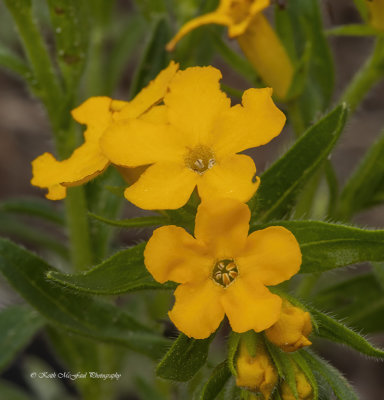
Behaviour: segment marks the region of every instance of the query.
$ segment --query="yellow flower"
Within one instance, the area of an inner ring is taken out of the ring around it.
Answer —
[[[286,352],[293,352],[305,346],[308,346],[312,344],[307,338],[312,331],[312,327],[310,314],[297,307],[295,307],[287,301],[284,300],[281,314],[279,320],[272,326],[265,331],[268,340]]]
[[[137,182],[125,190],[125,197],[140,208],[147,209],[177,209],[185,204],[196,186],[201,198],[231,197],[244,202],[249,200],[259,186],[259,178],[254,178],[256,170],[253,160],[248,156],[235,154],[246,149],[265,144],[279,134],[285,122],[285,116],[274,104],[271,98],[271,89],[250,89],[244,92],[241,105],[231,107],[229,98],[220,90],[219,81],[221,77],[221,72],[212,67],[193,67],[183,71],[179,71],[169,86],[169,90],[164,98],[164,104],[154,107],[159,119],[163,118],[163,123],[138,120],[122,120],[110,126],[101,138],[101,147],[104,153],[114,164],[129,167],[152,164],[141,176]]]
[[[282,383],[281,390],[281,394],[282,400],[313,400],[313,390],[311,386],[303,372],[294,364],[295,373],[295,377],[298,395],[298,399],[296,399],[288,384],[285,382]]]
[[[264,346],[260,343],[257,345],[256,354],[253,358],[249,353],[246,345],[243,341],[240,345],[240,351],[236,362],[237,372],[236,385],[257,392],[261,392],[265,400],[270,399],[271,394],[277,384],[278,378],[277,370],[276,369]]]
[[[159,74],[157,78],[138,94],[132,101],[128,102],[113,100],[108,97],[93,97],[87,100],[77,108],[72,111],[72,116],[77,122],[87,125],[87,129],[84,134],[84,143],[74,151],[68,159],[58,162],[51,153],[45,153],[38,157],[32,162],[33,176],[31,183],[36,186],[49,189],[46,197],[52,200],[58,200],[66,197],[66,187],[77,186],[87,182],[103,172],[111,162],[102,152],[99,145],[100,138],[104,131],[114,120],[132,118],[147,117],[148,112],[154,104],[162,100],[170,82],[176,73],[179,65],[172,62],[169,66]]]
[[[370,22],[373,27],[379,30],[384,30],[384,0],[368,0],[367,2],[368,8],[370,12]]]
[[[282,227],[276,226],[253,232],[248,236],[250,211],[247,205],[238,201],[229,198],[205,201],[198,208],[195,224],[194,237],[178,226],[166,226],[155,230],[145,249],[145,265],[156,281],[162,283],[169,281],[180,283],[175,292],[176,303],[169,313],[170,318],[179,330],[190,337],[198,339],[206,338],[217,329],[226,314],[234,332],[242,333],[251,330],[258,332],[265,330],[275,323],[280,315],[282,301],[280,297],[270,292],[267,287],[276,285],[290,278],[299,271],[301,263],[300,247],[291,232]]]
[[[267,20],[261,12],[270,5],[270,0],[221,0],[218,8],[213,12],[203,15],[192,20],[185,24],[167,46],[168,51],[173,50],[177,42],[188,33],[198,27],[211,23],[216,24],[223,25],[228,27],[228,34],[230,38],[236,38],[245,55],[266,84],[274,89],[274,94],[279,98],[285,98],[290,87],[293,75],[293,66],[280,40]]]

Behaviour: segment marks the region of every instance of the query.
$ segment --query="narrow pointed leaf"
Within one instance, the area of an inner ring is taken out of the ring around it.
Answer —
[[[146,268],[144,264],[144,258],[143,253],[146,243],[141,244],[119,252],[92,269],[80,274],[64,274],[57,271],[48,271],[47,278],[60,285],[68,287],[76,291],[85,292],[101,295],[115,295],[139,290],[152,289],[166,289],[175,288],[175,284],[171,283],[161,284],[155,281]]]
[[[27,306],[21,305],[9,307],[0,311],[0,370],[7,366],[20,351],[31,341],[33,337],[44,324],[43,318],[34,310]]]
[[[241,335],[237,333],[232,331],[229,338],[228,343],[228,366],[232,374],[232,375],[237,376],[236,363],[236,356],[239,345]]]
[[[368,356],[377,358],[384,359],[384,350],[376,348],[363,337],[338,321],[323,313],[311,307],[311,313],[318,322],[319,326],[318,336],[331,340],[331,341],[341,343],[351,347],[356,350]]]
[[[115,343],[123,345],[155,359],[163,354],[168,342],[167,340],[154,334],[147,328],[132,318],[128,313],[109,303],[95,300],[91,297],[83,295],[74,295],[66,289],[53,284],[46,279],[47,272],[54,268],[38,257],[7,240],[0,239],[0,271],[14,288],[42,315],[53,324],[60,326],[78,334],[102,341]]]
[[[205,363],[207,358],[210,344],[214,337],[213,333],[209,338],[200,340],[187,337],[181,332],[179,336],[175,341],[170,349],[157,366],[156,373],[159,377],[170,380],[184,382],[190,380]]]
[[[302,273],[321,272],[357,263],[368,261],[384,261],[383,242],[384,244],[384,230],[372,230],[362,229],[346,225],[328,223],[317,221],[276,221],[272,223],[258,226],[258,230],[269,226],[283,226],[293,233],[300,245],[303,259],[300,271]]]
[[[91,213],[88,214],[95,219],[106,224],[113,226],[125,228],[133,228],[150,227],[164,225],[169,223],[169,218],[162,216],[155,216],[141,217],[128,219],[118,220],[114,220],[108,219],[98,215]]]
[[[57,209],[52,206],[52,202],[36,198],[17,198],[6,200],[0,203],[0,211],[5,211],[3,212],[32,216],[40,218],[56,224],[64,226],[65,224],[65,219],[61,213]]]
[[[324,162],[328,157],[336,143],[341,133],[345,123],[347,114],[347,110],[345,105],[341,105],[336,108],[308,130],[287,152],[268,169],[261,176],[261,185],[255,196],[250,202],[250,206],[254,218],[263,221],[274,218],[282,218],[291,211],[294,205],[296,197],[302,187]]]
[[[219,394],[227,382],[231,375],[231,371],[229,369],[227,361],[224,361],[215,368],[212,373],[208,381],[204,386],[202,392],[200,396],[200,400],[214,400]]]
[[[338,26],[328,30],[326,32],[327,35],[340,36],[371,36],[378,35],[379,33],[376,29],[369,25],[361,24],[352,24],[348,25]]]
[[[339,210],[337,215],[339,218],[348,219],[355,213],[363,209],[368,206],[375,195],[383,186],[382,182],[384,181],[384,130],[379,138],[370,148],[359,165],[350,177],[341,194],[339,206]]]
[[[372,274],[363,274],[332,285],[331,285],[317,294],[315,300],[316,307],[321,309],[328,310],[350,325],[362,329],[365,333],[376,332],[384,331],[384,320],[382,317],[384,313],[384,292],[380,284]]]
[[[320,357],[316,355],[312,352],[307,350],[308,351],[300,351],[303,357],[314,371],[317,371],[331,387],[338,400],[359,400],[359,399],[353,388],[351,386],[338,370],[332,366]]]

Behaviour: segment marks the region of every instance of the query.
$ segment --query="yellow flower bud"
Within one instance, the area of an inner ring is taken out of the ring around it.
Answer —
[[[368,10],[369,8],[370,14],[370,22],[373,27],[379,30],[384,30],[384,0],[367,0]]]
[[[284,301],[280,317],[277,322],[265,331],[268,340],[286,352],[293,352],[305,346],[308,346],[312,344],[307,338],[312,330],[310,314],[297,307],[295,307],[287,301]]]
[[[313,400],[313,390],[311,386],[303,372],[297,368],[296,364],[295,366],[296,375],[295,376],[298,394],[298,400]],[[296,399],[289,386],[286,382],[283,382],[281,388],[281,394],[282,400],[296,400]]]
[[[243,341],[240,345],[240,351],[237,360],[237,374],[236,385],[253,391],[262,393],[264,400],[269,400],[272,392],[276,385],[278,380],[278,373],[263,344],[258,344],[255,357],[252,357],[249,353],[246,345]]]

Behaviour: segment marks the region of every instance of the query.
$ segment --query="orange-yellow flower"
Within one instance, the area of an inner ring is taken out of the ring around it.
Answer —
[[[238,201],[226,198],[203,202],[198,208],[195,224],[194,237],[178,226],[166,226],[155,230],[145,249],[145,265],[156,281],[162,283],[169,281],[180,283],[175,292],[176,303],[169,313],[170,318],[179,330],[189,336],[198,339],[206,338],[217,329],[226,314],[233,330],[240,333],[250,330],[262,331],[273,325],[280,316],[282,301],[280,297],[270,292],[267,287],[276,285],[290,278],[299,271],[301,263],[300,247],[291,232],[282,227],[276,226],[253,232],[248,236],[250,211],[247,205]]]
[[[273,363],[264,346],[260,342],[257,347],[255,356],[251,356],[247,348],[246,343],[242,342],[241,341],[239,354],[236,363],[237,370],[236,385],[262,394],[264,400],[269,400],[274,389],[278,381],[278,373]]]
[[[288,93],[293,77],[293,67],[288,55],[280,40],[267,20],[261,12],[270,5],[270,0],[221,0],[218,8],[214,11],[196,18],[186,23],[169,43],[167,46],[167,50],[173,50],[177,42],[192,30],[206,24],[217,24],[227,26],[229,37],[237,39],[242,50],[266,84],[274,89],[274,94],[279,98],[285,98]]]
[[[87,100],[77,108],[72,111],[73,118],[79,123],[87,125],[87,129],[84,134],[84,143],[74,151],[68,159],[59,162],[51,153],[45,153],[38,157],[32,162],[33,176],[31,183],[36,186],[49,189],[46,197],[52,200],[58,200],[66,197],[66,187],[77,186],[87,182],[103,172],[111,162],[102,152],[99,145],[100,138],[104,131],[112,122],[121,118],[151,118],[148,113],[152,106],[162,100],[170,82],[178,70],[178,64],[172,63],[159,74],[157,78],[139,93],[132,101],[128,102],[113,100],[108,97],[93,97]]]
[[[370,22],[373,27],[379,30],[384,30],[384,0],[367,0],[367,3],[370,14]]]
[[[313,344],[307,339],[312,330],[311,318],[309,313],[299,308],[294,306],[285,300],[283,303],[282,311],[280,317],[277,322],[265,331],[267,338],[274,344],[287,352],[292,352],[304,347]]]
[[[185,204],[196,186],[202,199],[222,197],[234,198],[244,202],[248,201],[255,192],[259,184],[259,179],[255,177],[256,169],[253,161],[249,156],[236,154],[246,149],[265,144],[279,134],[285,122],[285,116],[274,104],[271,98],[271,89],[250,89],[244,92],[241,105],[231,107],[230,100],[220,89],[221,72],[212,67],[193,67],[178,72],[170,84],[164,99],[164,105],[156,106],[155,110],[162,123],[139,120],[122,120],[111,125],[101,138],[101,148],[104,153],[114,164],[126,167],[136,167],[142,165],[152,164],[141,176],[137,182],[126,189],[125,196],[128,200],[143,209],[177,209]]]

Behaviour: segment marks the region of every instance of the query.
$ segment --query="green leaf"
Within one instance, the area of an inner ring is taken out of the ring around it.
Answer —
[[[307,362],[311,369],[318,372],[331,387],[338,400],[359,400],[357,395],[346,379],[342,376],[338,370],[329,364],[324,360],[320,357],[316,355],[312,352],[308,350],[305,351],[301,350],[300,352],[303,357]]]
[[[0,231],[3,236],[9,236],[13,238],[16,238],[26,243],[36,245],[47,250],[53,251],[65,260],[69,260],[69,254],[68,249],[62,239],[55,239],[52,234],[45,233],[32,227],[26,223],[14,218],[13,216],[0,212]]]
[[[345,25],[332,28],[326,31],[327,36],[328,35],[337,36],[371,36],[378,35],[380,32],[371,26],[370,25],[360,24],[352,24],[348,25]]]
[[[133,228],[148,227],[165,225],[170,223],[169,217],[161,216],[154,216],[131,218],[132,219],[114,220],[108,219],[98,215],[91,213],[88,214],[95,219],[106,224],[113,226],[125,228]]]
[[[384,237],[384,230],[367,230],[345,225],[328,223],[317,221],[275,221],[258,227],[258,230],[267,226],[282,226],[293,233],[300,245],[303,258],[300,273],[321,272],[365,261],[384,261],[383,245]]]
[[[301,95],[296,102],[301,114],[302,124],[304,129],[310,125],[314,119],[317,113],[322,112],[329,106],[332,97],[334,82],[334,72],[332,56],[327,40],[324,34],[321,9],[318,0],[298,0],[286,2],[285,8],[276,7],[276,27],[281,39],[293,60],[301,58],[305,51],[305,47],[309,46],[311,53],[309,59],[308,78],[304,89]]]
[[[274,363],[278,371],[279,376],[288,384],[295,398],[298,399],[297,385],[295,376],[296,376],[293,364],[289,355],[278,348],[267,340],[265,340],[266,345]]]
[[[4,380],[0,380],[0,397],[1,399],[12,400],[32,400],[32,399],[27,393],[10,383]]]
[[[170,380],[184,382],[190,380],[205,363],[207,358],[210,344],[214,337],[213,333],[209,338],[201,340],[190,338],[182,333],[179,336],[175,341],[170,349],[157,366],[156,373],[159,377]]]
[[[213,371],[209,379],[203,388],[202,392],[200,396],[200,400],[214,400],[219,394],[223,388],[230,377],[231,376],[231,372],[228,366],[227,361],[224,361],[216,367]]]
[[[384,292],[380,284],[372,274],[363,274],[330,286],[317,294],[315,303],[318,308],[329,310],[350,325],[361,329],[365,332],[379,332],[384,330],[384,320],[382,316],[384,312]]]
[[[37,312],[24,305],[12,306],[0,311],[0,370],[4,369],[14,358],[32,339],[39,329],[43,326],[44,322],[43,320]]]
[[[360,163],[350,177],[342,191],[338,208],[337,217],[347,220],[351,218],[355,213],[363,209],[369,205],[376,192],[380,190],[383,186],[382,183],[384,179],[384,130],[378,139],[370,148]]]
[[[241,335],[235,332],[231,331],[228,342],[228,366],[232,374],[232,375],[237,376],[236,363],[236,356],[240,340]]]
[[[347,114],[347,110],[345,105],[340,105],[308,130],[284,155],[262,174],[261,179],[262,183],[255,196],[250,202],[250,206],[254,218],[264,221],[273,218],[281,218],[292,210],[296,196],[301,188],[326,160],[336,143],[341,133],[345,123]]]
[[[13,73],[22,78],[26,81],[30,83],[32,82],[32,74],[28,66],[25,62],[12,52],[1,44],[0,45],[0,65],[8,70]]]
[[[176,285],[172,283],[160,284],[154,280],[144,265],[144,258],[143,253],[146,243],[141,244],[119,252],[92,269],[80,274],[65,274],[55,271],[48,271],[47,278],[61,285],[75,290],[79,292],[86,292],[101,295],[115,295],[128,292],[149,289],[174,289]]]
[[[109,303],[95,300],[91,297],[83,295],[74,295],[66,289],[54,285],[46,279],[47,272],[54,269],[36,256],[17,246],[8,240],[0,239],[0,271],[14,288],[38,311],[50,322],[76,333],[102,341],[120,344],[140,353],[144,354],[155,359],[162,355],[168,343],[166,339],[151,333],[150,330],[132,318],[129,314]]]
[[[150,29],[151,34],[134,75],[132,84],[130,90],[131,97],[133,97],[145,86],[163,69],[164,69],[169,61],[169,56],[165,49],[167,43],[169,39],[169,30],[166,18],[163,15],[155,18]]]
[[[296,352],[291,353],[291,357],[301,370],[308,380],[313,390],[313,399],[311,400],[318,400],[319,396],[319,386],[317,381],[312,370],[302,355],[301,352],[296,351]]]
[[[311,313],[318,322],[319,326],[318,336],[328,339],[332,341],[348,345],[349,346],[363,354],[380,359],[384,359],[384,350],[377,349],[363,337],[338,321],[323,313],[313,308],[309,308]]]
[[[141,39],[145,34],[147,23],[141,16],[134,15],[127,20],[125,15],[122,23],[123,27],[118,26],[116,30],[116,34],[114,46],[108,59],[108,66],[107,64],[108,71],[105,77],[107,81],[105,85],[107,93],[113,93],[119,83],[130,58],[134,57],[136,49],[140,43]]]
[[[226,63],[232,68],[239,73],[250,82],[254,82],[257,76],[256,72],[248,60],[236,52],[223,40],[221,35],[213,29],[210,29],[211,36],[214,44],[215,48]]]
[[[17,198],[13,199],[10,199],[0,202],[0,211],[25,215],[37,217],[59,225],[64,226],[65,224],[65,219],[58,209],[52,206],[52,202],[36,198]]]

